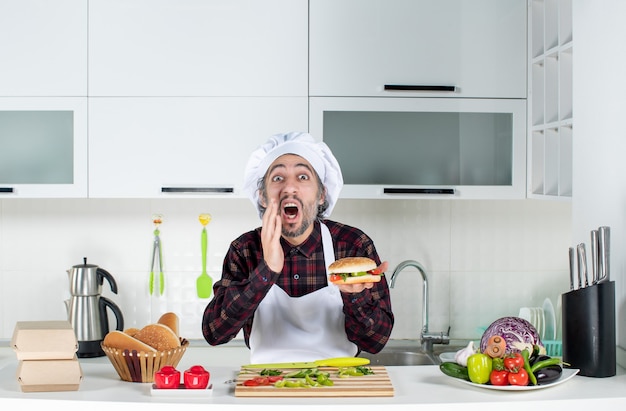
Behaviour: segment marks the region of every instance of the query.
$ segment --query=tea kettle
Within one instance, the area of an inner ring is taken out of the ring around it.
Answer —
[[[68,270],[71,298],[65,302],[70,322],[75,331],[78,342],[77,357],[96,357],[106,355],[100,345],[109,330],[109,324],[107,312],[108,307],[116,317],[116,329],[122,331],[124,326],[122,313],[119,307],[109,299],[101,296],[104,279],[108,281],[112,292],[117,294],[117,285],[112,275],[107,271],[92,264],[87,264],[87,257],[82,264],[73,266],[72,270]]]

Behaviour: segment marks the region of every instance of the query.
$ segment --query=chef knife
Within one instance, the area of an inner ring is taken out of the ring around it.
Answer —
[[[242,368],[249,369],[255,368],[262,369],[300,368],[335,367],[353,367],[366,365],[370,363],[370,360],[366,358],[356,357],[336,357],[308,362],[273,363],[259,364],[251,364],[243,365]]]
[[[569,260],[570,280],[570,290],[574,290],[575,264],[575,251],[573,247],[569,247]]]
[[[591,230],[591,243],[590,247],[591,259],[591,284],[596,284],[598,280],[598,254],[599,256],[598,247],[598,230]]]
[[[582,288],[588,286],[587,264],[586,259],[586,248],[584,243],[580,243],[577,247],[578,257],[578,280],[579,288]],[[583,277],[584,279],[584,285],[583,282]]]
[[[609,267],[610,255],[610,228],[607,226],[601,226],[598,230],[598,248],[599,252],[598,259],[599,265],[598,282],[604,282],[610,280],[610,271]]]

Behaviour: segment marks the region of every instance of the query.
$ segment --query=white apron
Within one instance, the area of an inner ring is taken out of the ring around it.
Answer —
[[[338,286],[328,286],[301,297],[291,297],[282,289],[274,284],[255,312],[250,338],[251,363],[263,363],[309,361],[335,357],[356,356],[358,347],[348,340],[345,331],[345,317],[342,310],[343,304]],[[327,227],[321,223],[322,243],[326,268],[335,260],[332,239]]]

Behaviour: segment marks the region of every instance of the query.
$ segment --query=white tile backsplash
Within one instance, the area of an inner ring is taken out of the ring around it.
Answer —
[[[195,280],[201,271],[199,213],[208,212],[214,217],[208,227],[209,237],[208,269],[215,281],[219,278],[222,260],[230,242],[241,233],[259,225],[260,221],[248,200],[173,199],[153,200],[129,199],[0,199],[0,339],[11,339],[16,321],[64,319],[67,315],[63,301],[69,297],[67,270],[84,258],[110,272],[116,280],[119,294],[113,294],[105,283],[103,295],[116,303],[124,313],[125,327],[142,326],[157,319],[165,311],[176,311],[181,317],[181,333],[188,339],[202,339],[200,327],[202,312],[208,300],[199,299],[195,293]],[[445,331],[450,325],[452,338],[479,338],[479,328],[504,315],[517,315],[520,306],[540,306],[547,296],[555,302],[558,295],[568,289],[567,251],[571,241],[571,203],[528,200],[468,201],[444,200],[340,200],[332,215],[333,219],[360,227],[373,238],[381,258],[390,262],[391,269],[403,260],[415,259],[425,267],[429,276],[430,331]],[[396,322],[392,338],[417,338],[422,325],[422,282],[416,269],[408,268],[399,276],[391,293]],[[149,295],[148,282],[153,236],[152,216],[156,212],[164,215],[161,233],[166,283],[164,295]]]

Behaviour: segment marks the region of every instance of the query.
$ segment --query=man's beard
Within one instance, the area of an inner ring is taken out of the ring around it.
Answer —
[[[303,234],[313,223],[317,217],[317,208],[316,204],[311,204],[303,207],[301,211],[303,214],[301,225],[292,229],[291,229],[283,223],[282,230],[282,235],[287,238],[294,238],[299,236]]]

